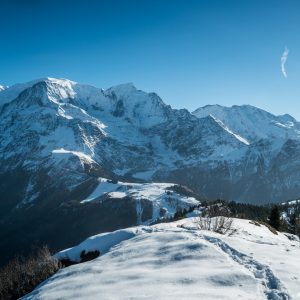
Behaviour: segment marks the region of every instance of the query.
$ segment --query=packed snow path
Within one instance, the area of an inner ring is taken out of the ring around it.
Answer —
[[[299,271],[297,267],[300,253],[299,241],[292,242],[282,234],[274,235],[264,226],[257,228],[246,220],[234,220],[244,230],[229,237],[206,231],[200,231],[192,228],[192,221],[184,220],[179,222],[149,226],[135,227],[92,237],[77,246],[58,253],[57,256],[75,259],[83,249],[90,251],[99,249],[102,255],[93,261],[72,266],[61,270],[28,295],[24,299],[139,299],[234,299],[276,300],[300,299],[299,280]],[[277,254],[282,242],[286,248],[291,247],[295,252],[285,251],[282,260],[291,260],[295,265],[294,269],[287,269],[279,260],[275,266],[276,272],[267,264],[257,259],[257,253],[250,254],[232,247],[236,240],[243,247],[249,243],[257,243],[261,252],[266,245],[256,240],[258,235],[262,235],[262,241],[272,245],[273,253],[269,253],[272,259],[273,254]],[[284,283],[278,275],[283,271],[296,280],[292,283],[284,277]],[[187,223],[191,226],[180,226]],[[291,286],[293,293],[288,291]]]
[[[204,239],[215,245],[219,248],[224,252],[228,254],[230,258],[237,262],[252,272],[255,278],[261,281],[264,292],[266,295],[268,300],[287,300],[292,299],[287,292],[286,289],[280,281],[273,273],[269,267],[258,262],[254,259],[238,251],[231,247],[220,239],[213,237],[207,236],[203,236]]]

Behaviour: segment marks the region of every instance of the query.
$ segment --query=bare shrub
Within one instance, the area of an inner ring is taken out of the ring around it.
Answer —
[[[24,295],[30,292],[39,284],[43,281],[48,278],[56,272],[61,266],[60,262],[56,259],[52,257],[48,248],[49,247],[44,246],[36,251],[36,254],[31,256],[26,259],[19,257],[11,261],[4,267],[0,271],[0,299],[5,299],[9,300],[18,299]]]
[[[228,208],[220,205],[221,204],[213,204],[215,205],[208,206],[202,214],[198,217],[197,221],[196,221],[199,229],[202,230],[207,230],[219,233],[221,234],[232,233],[232,226],[233,220],[231,217],[230,212]]]

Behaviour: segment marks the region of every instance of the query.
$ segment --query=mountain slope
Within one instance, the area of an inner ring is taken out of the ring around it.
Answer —
[[[148,226],[136,227],[94,236],[86,240],[79,245],[60,252],[56,256],[62,258],[68,258],[74,261],[80,258],[80,253],[99,250],[101,255],[94,260],[69,267],[60,271],[23,299],[93,299],[101,294],[101,299],[184,299],[218,299],[290,299],[299,297],[299,269],[294,267],[299,261],[300,247],[299,241],[292,241],[279,232],[276,236],[264,225],[258,226],[246,220],[234,220],[233,226],[236,231],[230,236],[213,233],[209,231],[201,231],[195,227],[195,219],[186,219],[178,222]]]

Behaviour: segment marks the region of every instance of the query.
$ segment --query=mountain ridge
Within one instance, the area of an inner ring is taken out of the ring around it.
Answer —
[[[43,160],[50,161],[67,153],[79,159],[80,164],[85,165],[89,162],[107,170],[113,171],[116,175],[123,174],[132,179],[137,177],[133,174],[153,171],[152,180],[163,180],[160,175],[184,167],[191,168],[205,166],[206,170],[221,167],[229,163],[232,169],[236,169],[243,159],[256,160],[253,170],[257,169],[257,165],[262,157],[266,168],[272,164],[271,160],[279,153],[289,139],[300,140],[300,123],[288,115],[275,116],[267,112],[249,105],[226,107],[211,105],[200,108],[191,114],[185,109],[177,110],[168,105],[155,93],[146,93],[138,89],[131,83],[118,85],[105,90],[86,85],[82,85],[67,79],[44,78],[13,86],[2,92],[0,97],[2,121],[1,128],[8,128],[9,134],[3,130],[0,157],[4,158],[13,154],[11,148],[16,146],[9,137],[14,136],[16,141],[20,131],[15,121],[23,122],[22,127],[30,130],[30,139],[35,138],[35,145],[33,149],[28,148],[26,137],[23,146],[19,145],[19,155],[25,148]],[[262,156],[260,145],[270,154]],[[15,100],[12,96],[19,93]],[[280,123],[284,119],[286,123]],[[13,124],[12,128],[7,126]]]
[[[282,138],[290,137],[299,139],[300,135],[300,123],[294,118],[288,114],[276,116],[262,109],[249,105],[240,105],[242,106],[234,105],[229,107],[218,105],[206,105],[195,110],[192,114],[200,118],[210,114],[221,121],[234,132],[239,134],[249,141],[252,142],[258,141],[259,139],[270,138],[274,139],[279,137]]]

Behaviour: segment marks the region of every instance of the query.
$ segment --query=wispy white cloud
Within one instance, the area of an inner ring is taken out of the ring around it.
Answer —
[[[286,62],[288,58],[289,50],[286,46],[285,49],[281,57],[281,71],[284,77],[287,78],[287,75],[285,67]]]

